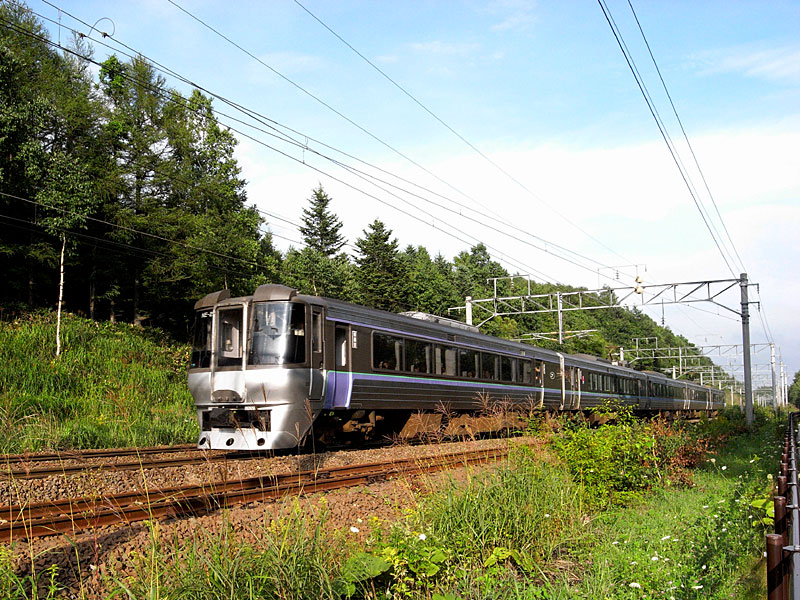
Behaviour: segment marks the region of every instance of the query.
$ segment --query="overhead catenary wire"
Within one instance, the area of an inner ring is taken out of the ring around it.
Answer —
[[[291,155],[259,139],[247,134],[224,122],[219,121],[230,130],[291,160],[300,163],[309,168],[336,181],[409,217],[428,225],[429,223],[415,214],[391,204],[383,199],[361,189],[348,182]],[[546,280],[556,280],[532,268],[521,264],[505,257],[506,263],[522,272],[537,273]],[[101,67],[99,62],[81,55],[70,49],[60,46],[45,38],[34,36],[42,41]],[[471,243],[460,236],[443,228],[451,226],[443,222],[437,229],[449,236],[464,244],[471,245]],[[400,200],[409,205],[415,210],[428,216],[433,220],[442,220],[406,200]],[[492,246],[484,243],[487,248],[499,254],[505,254]],[[154,89],[155,93],[166,94],[163,90]],[[471,236],[474,242],[483,243],[477,238]],[[90,40],[107,45],[86,35]],[[26,35],[34,35],[29,32],[19,31]],[[341,164],[333,160],[334,164]]]
[[[668,135],[659,118],[646,90],[645,85],[633,63],[633,58],[627,51],[621,36],[621,33],[615,25],[609,10],[604,0],[597,0],[605,18],[632,74],[665,143],[687,189],[711,237],[731,275],[735,277],[736,275],[711,226],[701,206],[699,199],[693,191],[693,187],[687,175],[682,168],[679,156],[669,141]]]
[[[598,244],[602,247],[626,261],[631,261],[591,234],[548,202],[547,202],[517,178],[466,138],[425,105],[420,100],[354,47],[319,17],[298,0],[293,1],[335,37],[339,40],[388,81],[482,158],[511,181],[532,197],[554,213],[567,223]],[[475,199],[470,198],[484,209],[497,214]],[[504,225],[512,225],[505,220]]]
[[[737,259],[742,271],[746,272],[747,270],[743,262],[719,209],[703,171],[700,165],[696,155],[674,103],[651,48],[635,10],[632,4],[631,0],[627,1],[657,73],[669,102],[680,128],[696,167],[722,226]]]
[[[431,190],[318,140],[308,135],[290,128],[226,98],[204,87],[136,50],[110,35],[104,33],[102,37],[111,39],[116,43],[144,58],[160,70],[240,111],[277,132],[266,131],[250,123],[225,113],[217,109],[212,109],[217,114],[260,132],[312,153],[354,173],[359,173],[455,215],[482,226],[487,226],[482,220],[464,214],[461,209],[466,209],[525,235],[544,243],[544,247],[538,246],[496,227],[488,226],[491,230],[514,239],[538,250],[559,258],[564,258],[547,246],[580,259],[605,267],[603,263],[501,220],[467,207],[455,200]],[[308,140],[312,140],[332,150],[395,178],[446,200],[458,206],[458,210],[445,206],[417,193],[408,190],[348,165],[308,146]],[[275,126],[280,127],[304,138],[305,142],[294,139],[275,130]],[[88,39],[115,51],[120,51],[110,46],[102,40],[98,40],[87,35]],[[88,27],[88,23],[64,10],[66,15]],[[593,269],[569,259],[564,259],[576,266],[589,270]],[[538,273],[546,280],[557,281],[554,277]],[[226,123],[227,128],[238,133],[242,132]],[[41,0],[50,6],[57,7],[47,0]],[[47,16],[35,14],[52,22]],[[133,58],[130,54],[120,52],[124,55]],[[81,34],[72,28],[75,33]],[[533,273],[537,272],[528,268]]]
[[[276,236],[279,237],[281,236]]]

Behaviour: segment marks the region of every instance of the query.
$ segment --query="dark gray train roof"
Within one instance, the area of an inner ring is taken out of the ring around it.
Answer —
[[[565,365],[581,367],[596,371],[641,379],[648,378],[672,385],[683,384],[705,390],[712,388],[683,380],[678,381],[661,374],[649,373],[611,364],[604,359],[587,355],[572,355],[502,339],[476,332],[468,331],[448,325],[372,308],[334,299],[300,294],[292,288],[276,284],[267,284],[258,287],[252,296],[232,298],[227,290],[211,293],[195,304],[196,310],[217,304],[224,305],[253,301],[280,300],[294,300],[316,305],[324,306],[329,320],[365,325],[409,335],[464,344],[505,353],[556,362],[563,356]]]

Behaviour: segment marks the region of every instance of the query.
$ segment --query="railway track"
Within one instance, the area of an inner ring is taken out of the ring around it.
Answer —
[[[79,460],[125,456],[138,456],[184,452],[196,449],[196,445],[192,444],[169,446],[159,446],[140,448],[131,447],[127,448],[105,449],[70,450],[46,453],[29,453],[9,454],[0,456],[0,464],[21,464],[59,460]]]
[[[6,542],[65,533],[74,533],[101,526],[175,516],[206,514],[218,509],[245,503],[278,498],[291,494],[304,494],[369,484],[403,474],[408,475],[433,472],[457,466],[465,466],[504,458],[508,453],[507,448],[495,448],[386,462],[368,463],[271,476],[254,477],[250,478],[103,496],[74,498],[62,500],[0,507],[0,541]]]
[[[43,466],[30,466],[40,462],[51,462],[56,459],[37,459],[28,463],[20,461],[22,467],[12,468],[8,465],[0,471],[0,478],[11,479],[31,479],[42,478],[59,475],[67,475],[91,470],[102,471],[121,471],[180,466],[210,462],[224,462],[230,460],[247,460],[265,457],[262,453],[197,451],[190,455],[181,457],[149,459],[144,457],[148,454],[157,454],[162,452],[143,452],[140,457],[135,460],[115,462],[99,463],[82,462],[75,464],[66,464],[59,462],[53,465]],[[124,454],[109,454],[102,457],[132,456],[136,454],[132,452]],[[192,446],[182,452],[196,449]]]

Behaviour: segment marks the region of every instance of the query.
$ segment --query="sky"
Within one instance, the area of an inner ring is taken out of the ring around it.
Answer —
[[[607,0],[607,5],[683,167],[684,179],[640,91],[598,1],[533,2],[529,0],[393,2],[286,0],[229,3],[190,0],[90,1],[30,0],[29,8],[64,26],[48,23],[52,38],[66,43],[73,27],[112,46],[120,42],[210,91],[262,116],[259,124],[215,99],[221,121],[234,128],[249,201],[263,210],[277,246],[284,250],[301,240],[296,226],[313,188],[323,185],[351,245],[376,217],[392,229],[401,246],[419,245],[450,258],[480,241],[511,272],[590,288],[631,286],[637,273],[648,284],[734,279],[745,270],[751,283],[752,342],[762,344],[773,338],[790,380],[800,367],[800,345],[795,307],[800,291],[796,268],[800,201],[800,2],[631,1],[689,141],[688,148],[627,0]],[[717,298],[727,309],[706,303],[643,309],[698,345],[741,344],[739,287]],[[769,365],[769,350],[762,347],[752,356],[755,365]],[[758,366],[755,385],[769,384],[769,368]],[[95,59],[102,60],[113,51],[95,42]],[[187,93],[191,87],[167,75],[167,84]]]

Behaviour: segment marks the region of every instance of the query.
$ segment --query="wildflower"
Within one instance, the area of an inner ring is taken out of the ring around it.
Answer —
[[[425,541],[427,537],[426,534],[422,533],[420,535],[419,533],[418,539],[421,541]]]
[[[722,528],[721,531],[722,532],[726,532],[727,530],[726,528]]]
[[[549,518],[552,516],[548,513],[545,513],[544,516],[545,518]]]
[[[663,537],[662,536],[661,541],[664,541],[670,539],[671,536],[669,535],[667,535]]]
[[[659,559],[659,557],[657,556],[652,556],[651,559],[652,562],[657,562]]]
[[[755,459],[752,459],[748,462],[751,464],[755,462]]]
[[[703,589],[703,585],[695,585],[697,586],[692,586],[693,591],[694,590],[698,590]]]
[[[709,508],[709,505],[703,505],[702,509],[703,508],[704,509]]]
[[[723,471],[727,469],[727,466],[723,466],[722,465],[721,470],[723,470]]]
[[[90,564],[89,566],[92,571],[95,571],[97,568],[97,566],[93,564]]]
[[[714,464],[716,463],[716,459],[714,458],[710,458],[708,462],[710,462]]]
[[[633,561],[630,563],[633,567],[634,566],[638,565],[638,562],[637,561]]]
[[[635,582],[631,582],[630,584],[629,582],[629,587],[636,589],[641,589],[641,585],[639,583]]]
[[[702,570],[706,570],[707,569],[707,565],[702,565]]]
[[[612,541],[612,545],[618,545],[619,543],[618,541],[614,541],[613,543]]]
[[[355,534],[358,533],[359,533],[360,529],[354,526],[351,526],[350,529],[351,532]]]

